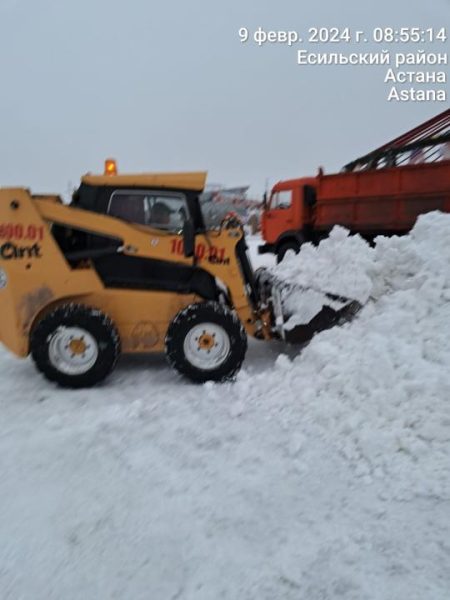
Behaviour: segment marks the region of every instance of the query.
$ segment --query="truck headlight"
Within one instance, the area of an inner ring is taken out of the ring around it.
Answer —
[[[8,285],[7,284],[8,281],[6,272],[2,269],[0,267],[0,289],[4,288]]]

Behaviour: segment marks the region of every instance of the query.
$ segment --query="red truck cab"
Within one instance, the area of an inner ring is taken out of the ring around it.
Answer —
[[[261,226],[262,234],[266,244],[259,249],[260,253],[271,252],[282,253],[281,259],[288,250],[298,251],[301,245],[305,240],[305,236],[302,231],[306,225],[310,225],[312,216],[310,209],[305,201],[305,197],[312,197],[316,183],[316,178],[300,178],[279,182],[273,187],[267,202],[264,207],[261,219]]]

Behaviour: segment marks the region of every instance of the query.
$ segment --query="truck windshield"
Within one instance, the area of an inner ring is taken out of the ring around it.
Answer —
[[[285,190],[283,191],[273,192],[270,203],[270,208],[275,209],[285,209],[290,208],[292,199],[292,190]]]

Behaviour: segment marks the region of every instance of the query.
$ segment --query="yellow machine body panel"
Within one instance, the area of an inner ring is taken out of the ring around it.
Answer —
[[[182,234],[131,224],[112,217],[63,205],[58,197],[33,197],[26,188],[0,189],[0,341],[18,356],[26,356],[29,352],[30,331],[41,316],[59,304],[74,302],[97,308],[112,318],[118,330],[123,352],[141,352],[162,351],[168,326],[176,314],[185,307],[203,299],[192,293],[179,293],[168,291],[106,288],[90,260],[79,261],[75,266],[68,261],[52,234],[51,227],[56,224],[79,229],[121,240],[120,252],[126,255],[156,259],[192,266],[195,260],[184,256]],[[259,317],[250,301],[236,254],[236,245],[243,235],[242,227],[235,227],[196,236],[196,266],[201,267],[223,283],[233,306],[249,335],[256,335]],[[195,189],[201,184],[201,174],[193,174],[190,185]],[[189,182],[180,176],[180,186],[185,188]]]
[[[100,310],[113,320],[120,334],[122,353],[133,353],[164,352],[165,338],[168,326],[177,313],[188,305],[202,300],[194,294],[176,294],[172,292],[130,290],[120,289],[104,289],[103,291],[89,294],[81,299],[82,303]]]
[[[82,183],[97,186],[116,186],[139,187],[154,187],[172,189],[178,189],[198,191],[203,191],[206,182],[207,172],[188,172],[186,173],[162,173],[140,174],[97,175],[88,174],[82,177]]]

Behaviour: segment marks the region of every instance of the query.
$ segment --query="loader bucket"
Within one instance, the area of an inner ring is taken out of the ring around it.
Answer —
[[[274,336],[292,344],[303,344],[307,342],[317,333],[352,319],[362,306],[358,301],[349,298],[310,288],[306,288],[280,280],[271,272],[263,268],[256,271],[256,279],[261,302],[270,307],[272,316],[272,329]]]
[[[340,325],[347,321],[351,320],[360,309],[361,305],[356,301],[350,301],[347,305],[340,309],[336,310],[329,306],[323,306],[321,310],[309,323],[302,325],[298,325],[290,329],[285,329],[284,337],[285,341],[291,344],[302,344],[307,342],[317,333],[332,328],[333,326]]]

